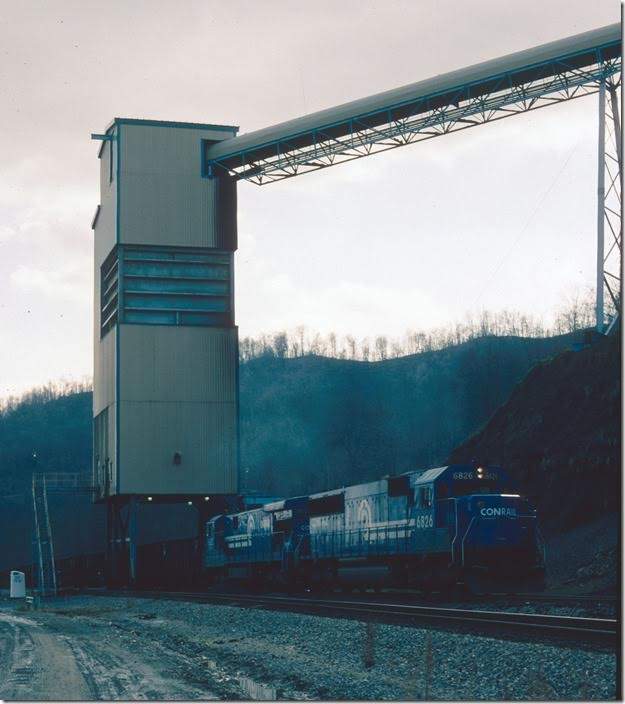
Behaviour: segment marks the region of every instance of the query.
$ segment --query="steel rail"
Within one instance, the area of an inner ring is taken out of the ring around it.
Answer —
[[[303,597],[204,592],[118,591],[105,591],[96,592],[100,595],[215,603],[231,606],[264,608],[307,613],[328,617],[344,617],[353,619],[389,622],[406,626],[477,632],[511,639],[544,639],[571,642],[582,645],[614,649],[619,641],[620,624],[616,619],[596,618],[452,608],[378,602],[311,598]],[[92,595],[96,590],[88,590]]]
[[[538,602],[558,604],[590,604],[594,605],[601,604],[616,604],[620,601],[619,597],[612,595],[596,595],[550,594],[519,593],[511,595],[503,594],[495,594],[493,600],[512,601],[525,603],[528,602]],[[486,595],[483,599],[489,599]]]
[[[476,603],[480,602],[520,604],[538,603],[560,605],[594,606],[605,605],[615,605],[620,603],[620,598],[614,595],[570,594],[544,593],[528,593],[518,592],[514,593],[498,592],[479,594],[468,594],[464,597],[460,595],[452,598],[444,594],[436,595],[430,595],[427,599],[421,597],[420,591],[410,590],[396,590],[392,589],[386,592],[389,596],[421,598],[426,603],[430,602],[449,603]]]

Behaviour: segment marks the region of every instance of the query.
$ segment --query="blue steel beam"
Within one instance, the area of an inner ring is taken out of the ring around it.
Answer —
[[[453,85],[449,79],[463,74],[459,72],[414,85],[416,93],[424,85],[431,86],[437,82],[445,86],[442,90],[431,90],[412,99],[389,103],[368,112],[358,112],[356,108],[375,100],[377,96],[333,109],[344,116],[348,107],[355,106],[354,114],[344,119],[324,123],[314,115],[258,132],[259,137],[275,132],[275,139],[254,139],[255,133],[227,140],[216,145],[204,144],[204,174],[217,175],[221,172],[262,185],[372,154],[428,139],[597,92],[602,79],[615,87],[620,87],[621,59],[620,24],[618,36],[613,27],[579,36],[587,41],[583,49],[522,66],[492,74],[482,70],[478,78]],[[479,68],[516,63],[514,59],[529,52],[519,54],[466,70],[466,75],[479,74]],[[547,45],[531,51],[533,56],[549,53]],[[291,132],[293,126],[308,122],[312,128]],[[595,46],[588,43],[588,34],[604,40]],[[318,114],[322,118],[331,116],[333,110]],[[576,38],[555,43],[559,47],[566,41],[575,43]],[[399,91],[391,91],[379,97],[392,96]]]

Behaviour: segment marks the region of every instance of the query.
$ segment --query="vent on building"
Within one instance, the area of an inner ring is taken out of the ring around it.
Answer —
[[[117,252],[115,249],[107,258],[101,266],[101,334],[102,338],[116,323],[118,318],[118,265]]]
[[[208,249],[141,247],[118,245],[111,263],[108,258],[102,268],[102,336],[118,320],[122,323],[195,326],[232,326],[232,291],[231,284],[232,254]]]

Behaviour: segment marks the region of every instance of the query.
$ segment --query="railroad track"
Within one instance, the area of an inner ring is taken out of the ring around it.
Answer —
[[[391,598],[401,598],[418,600],[424,605],[431,603],[451,604],[453,601],[462,603],[519,604],[541,603],[568,606],[617,606],[620,602],[619,596],[611,595],[599,595],[581,594],[583,595],[544,593],[494,593],[477,595],[473,594],[459,595],[453,600],[446,594],[434,594],[425,599],[420,592],[412,590],[389,590],[376,595],[376,599],[379,595]]]
[[[574,595],[566,594],[519,593],[510,595],[504,594],[485,595],[480,597],[481,600],[495,600],[508,601],[517,603],[537,602],[570,605],[576,605],[589,604],[594,605],[598,604],[615,605],[619,603],[619,597],[612,595]]]
[[[620,632],[619,623],[616,619],[579,617],[429,606],[343,599],[322,599],[306,597],[220,593],[123,591],[98,591],[101,595],[189,601],[253,608],[261,608],[371,621],[377,621],[415,627],[430,627],[438,629],[480,633],[519,640],[524,638],[566,641],[581,645],[613,649],[618,645]]]

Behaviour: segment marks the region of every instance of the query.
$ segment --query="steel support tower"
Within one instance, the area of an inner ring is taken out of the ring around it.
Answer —
[[[599,333],[609,333],[618,328],[621,313],[622,251],[622,148],[619,102],[620,98],[619,93],[620,83],[612,76],[601,79],[599,90],[597,221],[596,327]]]

